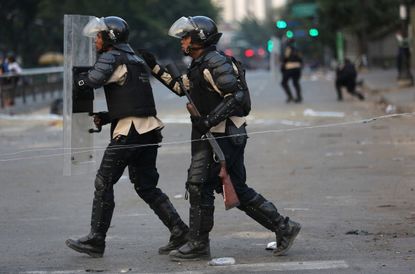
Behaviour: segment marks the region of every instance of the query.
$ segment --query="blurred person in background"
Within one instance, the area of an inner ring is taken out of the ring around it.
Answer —
[[[336,78],[335,83],[337,94],[337,101],[343,101],[342,88],[345,87],[349,94],[356,97],[360,100],[364,100],[365,98],[362,94],[356,91],[357,81],[357,73],[356,69],[354,65],[350,60],[351,59],[346,58],[344,64],[338,66],[336,70]]]
[[[301,74],[303,66],[303,62],[302,55],[299,51],[295,45],[295,40],[290,38],[287,43],[282,60],[281,68],[282,76],[282,80],[281,84],[285,92],[287,97],[286,99],[286,103],[294,102],[297,103],[301,103],[303,99],[302,94],[300,83]],[[296,92],[296,98],[293,97],[289,83],[288,83],[291,78]]]
[[[4,55],[0,55],[0,75],[4,74],[9,72],[8,65],[8,60]]]
[[[8,69],[10,73],[17,74],[21,74],[22,70],[22,69],[19,64],[16,60],[15,56],[12,55],[7,58],[8,60]]]

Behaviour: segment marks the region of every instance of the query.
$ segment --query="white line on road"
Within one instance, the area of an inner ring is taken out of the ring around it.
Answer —
[[[267,263],[249,264],[244,264],[228,266],[227,265],[226,269],[230,271],[250,271],[254,272],[277,271],[282,271],[305,270],[312,270],[335,269],[342,269],[350,267],[343,259],[338,261],[315,261],[293,262]],[[220,268],[226,268],[222,267]]]
[[[267,263],[245,264],[240,264],[224,266],[212,266],[207,269],[190,271],[176,272],[169,272],[169,274],[185,274],[212,273],[216,273],[219,271],[223,273],[230,272],[237,272],[244,271],[255,272],[278,271],[312,270],[337,269],[345,269],[350,266],[343,260],[334,260],[332,261],[309,261],[289,262]],[[33,271],[19,272],[25,274],[58,274],[81,273],[85,273],[85,270],[64,270],[60,271]],[[102,273],[123,273],[123,270],[114,271],[116,270],[108,271],[106,270]],[[124,273],[133,273],[140,274],[143,272],[136,272],[133,270],[128,270]],[[149,271],[144,273],[150,273]]]
[[[311,209],[307,208],[284,208],[284,210],[289,211],[308,211]]]

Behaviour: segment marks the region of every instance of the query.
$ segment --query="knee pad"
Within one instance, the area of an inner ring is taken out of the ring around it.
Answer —
[[[197,184],[189,183],[190,182],[186,183],[187,189],[189,193],[189,199],[191,207],[193,205],[199,206],[202,200],[201,198],[202,192],[202,184]]]
[[[192,157],[191,165],[188,172],[188,182],[194,184],[201,184],[207,181],[209,176],[209,172],[211,164],[212,158],[212,153],[208,150],[201,150],[203,151],[196,152]]]
[[[160,189],[157,186],[159,175],[155,167],[145,168],[131,172],[130,170],[130,181],[134,184],[134,188],[139,197],[143,199],[146,203],[150,204],[154,203],[155,200],[159,198],[162,193]]]
[[[107,204],[111,207],[113,208],[114,206],[114,194],[112,186],[112,184],[106,181],[102,176],[98,174],[96,177],[95,182],[95,186],[94,199],[97,199],[102,201]]]
[[[96,191],[101,192],[103,192],[107,187],[109,183],[99,174],[97,174],[94,185],[95,185],[95,187]]]

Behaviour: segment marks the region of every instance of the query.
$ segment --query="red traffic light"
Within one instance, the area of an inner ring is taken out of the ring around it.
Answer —
[[[246,57],[251,58],[249,57],[253,57],[255,53],[253,49],[246,49],[244,53]]]

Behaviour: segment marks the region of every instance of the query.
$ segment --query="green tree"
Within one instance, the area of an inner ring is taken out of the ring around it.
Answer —
[[[368,49],[368,43],[373,34],[386,29],[391,29],[395,28],[399,22],[399,2],[395,0],[339,0],[335,1],[329,0],[317,0],[319,8],[319,24],[326,41],[334,42],[334,36],[337,31],[347,31],[355,35],[358,40],[360,54],[366,54]]]
[[[260,22],[254,18],[245,18],[240,24],[240,31],[238,37],[244,40],[249,43],[248,44],[256,46],[261,46],[266,47],[266,43],[273,34],[275,28],[272,26],[276,24],[274,24],[270,21]]]

